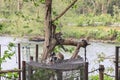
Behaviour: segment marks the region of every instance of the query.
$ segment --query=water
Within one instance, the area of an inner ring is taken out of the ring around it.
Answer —
[[[10,42],[16,43],[16,47],[13,49],[17,52],[16,53],[12,58],[11,61],[9,58],[6,63],[5,61],[2,65],[2,68],[6,70],[7,69],[19,68],[18,67],[18,62],[17,58],[18,60],[17,54],[18,56],[17,51],[17,44],[20,43],[21,43],[21,51],[22,55],[21,59],[24,60],[28,61],[29,60],[28,57],[30,56],[34,56],[35,52],[35,44],[39,44],[39,54],[43,53],[42,52],[42,47],[43,43],[39,42],[32,42],[28,41],[28,39],[19,38],[7,37],[0,37],[0,43],[2,47],[1,54],[2,52],[2,56],[4,54],[4,50],[8,49],[7,48],[7,46],[9,43]],[[96,55],[103,53],[106,55],[104,56],[110,56],[109,58],[113,55],[115,55],[115,44],[100,43],[100,42],[97,43],[93,42],[89,43],[92,44],[87,47],[87,60],[89,63],[89,71],[90,71],[95,68],[98,68],[99,66],[99,64],[103,64],[105,67],[105,68],[109,67],[113,67],[114,69],[114,62],[113,64],[114,59],[111,59],[111,61],[109,60],[108,59],[103,62],[98,63],[97,60],[98,60],[98,56]],[[80,48],[80,50],[79,55],[81,55],[84,59],[84,48]],[[68,58],[72,55],[68,54],[64,54],[65,58]]]
[[[113,44],[101,43],[96,43],[92,42],[91,45],[90,44],[87,48],[87,57],[89,62],[89,66],[90,70],[88,71],[90,71],[95,68],[95,69],[100,67],[98,66],[100,65],[104,65],[105,69],[112,67],[114,70],[114,58],[113,60],[114,56],[112,55],[115,55],[115,46],[117,45]],[[112,59],[106,59],[102,62],[99,63],[98,60],[98,56],[99,54],[103,54],[103,57],[110,58]],[[110,73],[111,75],[111,72]]]
[[[29,61],[29,57],[31,56],[35,56],[34,53],[35,55],[35,50],[36,44],[40,44],[38,45],[41,46],[44,44],[42,43],[38,42],[40,43],[36,42],[31,42],[27,39],[23,38],[19,38],[7,37],[0,37],[1,52],[1,56],[5,55],[4,54],[4,51],[7,50],[8,50],[8,44],[11,42],[15,44],[15,47],[11,48],[14,50],[12,51],[15,51],[14,57],[13,55],[11,59],[7,59],[6,61],[1,64],[3,65],[1,65],[3,70],[11,69],[18,68],[18,43],[20,43],[21,47],[21,60]],[[39,51],[40,49],[39,54],[42,52],[42,47],[39,47]]]

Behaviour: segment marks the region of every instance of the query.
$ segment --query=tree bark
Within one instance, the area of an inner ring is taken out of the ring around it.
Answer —
[[[75,51],[71,58],[71,59],[75,59],[79,52],[80,46],[80,44],[78,43]]]
[[[81,47],[85,48],[86,47],[89,45],[86,40],[83,40],[79,42],[79,41],[70,40],[66,40],[62,43],[65,45],[71,45],[76,46],[76,48],[71,58],[71,59],[75,59],[77,56]]]
[[[84,43],[86,42],[81,41],[83,42],[80,42],[69,39],[64,40],[66,39],[62,39],[60,32],[58,33],[55,32],[56,28],[56,25],[53,24],[53,22],[62,16],[66,13],[68,9],[74,5],[77,0],[73,0],[73,1],[61,14],[54,19],[52,20],[51,14],[52,8],[52,0],[45,0],[45,12],[46,10],[45,15],[45,21],[44,26],[45,24],[45,36],[44,40],[45,38],[43,52],[42,61],[45,61],[47,58],[49,53],[51,53],[55,47],[55,46],[60,45],[63,47],[62,45],[70,45],[77,46],[79,42],[79,48],[81,47],[88,46]],[[78,53],[77,51],[76,54]]]
[[[52,0],[46,0],[45,3],[45,12],[46,10],[45,15],[45,24],[44,22],[45,28],[45,39],[43,51],[44,54],[43,55],[42,60],[45,60],[46,59],[50,48],[50,44],[52,39],[51,40],[52,31],[51,33],[52,29],[51,25],[52,26],[51,12]]]

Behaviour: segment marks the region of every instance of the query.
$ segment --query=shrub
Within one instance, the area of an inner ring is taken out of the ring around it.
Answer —
[[[99,80],[99,75],[91,75],[90,78],[90,80]],[[104,80],[112,80],[114,79],[110,77],[105,75],[104,78]]]

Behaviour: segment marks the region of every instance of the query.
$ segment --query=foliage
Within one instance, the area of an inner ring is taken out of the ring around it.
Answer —
[[[118,42],[120,39],[120,28],[118,27],[106,27],[102,26],[96,27],[89,27],[91,26],[87,27],[77,27],[67,26],[66,28],[66,26],[62,28],[62,31],[65,37],[79,38],[77,39],[82,38],[86,38],[98,40],[109,40]]]
[[[113,17],[108,14],[95,15],[91,13],[90,14],[84,15],[80,15],[78,19],[77,20],[77,26],[104,26],[111,25],[111,24],[114,20],[114,18],[111,18]],[[76,19],[75,17],[74,21]]]
[[[98,57],[96,61],[99,63],[103,62],[105,60],[105,56],[106,56],[103,52],[99,54],[97,54],[97,58]]]
[[[21,36],[34,36],[38,35],[43,36],[44,32],[43,26],[44,20],[44,8],[45,0],[22,0],[24,1],[19,3],[22,5],[18,5],[18,1],[11,0],[7,0],[5,1],[1,1],[0,6],[1,7],[0,14],[0,32],[1,34],[5,34]],[[118,22],[119,23],[120,21],[119,16],[119,4],[116,4],[120,2],[118,1],[111,0],[109,3],[103,0],[102,1],[98,0],[91,2],[93,1],[82,0],[78,0],[78,1],[74,6],[74,8],[72,8],[61,18],[57,21],[55,23],[57,26],[57,32],[62,31],[61,28],[64,24],[65,27],[66,25],[71,27],[74,26],[79,26],[77,27],[84,26],[108,26],[114,23]],[[52,16],[53,18],[57,16],[61,12],[70,4],[72,0],[68,1],[60,0],[53,0],[53,9]],[[66,37],[67,36],[77,38],[84,37],[86,33],[86,30],[85,32],[78,30],[80,31],[76,33],[75,31],[71,30],[70,35],[66,32],[63,31]],[[107,37],[105,36],[109,36],[109,34],[103,33],[99,34],[99,31],[98,34],[94,37],[97,37],[97,39],[103,39]],[[99,10],[102,9],[100,5],[102,5],[104,10]],[[102,13],[102,11],[107,11],[106,13]],[[117,36],[117,40],[119,40],[119,36]],[[59,1],[59,6],[55,3],[58,3]],[[91,30],[93,34],[95,32]],[[100,14],[95,14],[98,13]],[[90,30],[89,32],[91,33]],[[19,7],[20,6],[22,7]],[[18,9],[19,8],[21,9]],[[113,10],[110,10],[111,9]],[[111,12],[112,11],[114,12]]]
[[[11,59],[11,58],[15,53],[16,52],[11,49],[15,46],[13,42],[12,44],[11,41],[8,46],[8,50],[6,50],[5,49],[4,54],[0,59],[0,64],[2,64],[5,60],[6,62],[7,57],[9,59]]]
[[[90,78],[90,80],[99,80],[99,75],[91,75]],[[105,75],[104,78],[104,80],[112,80],[114,79],[110,77]]]
[[[101,64],[106,61],[108,60],[113,62],[113,55],[109,56],[106,56],[105,53],[101,52],[102,53],[97,53],[97,58],[95,60],[95,64]],[[113,73],[114,69],[110,64],[108,67],[105,67],[105,71],[107,74],[112,73]]]
[[[106,56],[105,53],[102,52],[100,53],[99,54],[97,53],[97,58],[95,59],[95,64],[99,64],[99,65],[102,64],[102,62],[105,62],[106,60],[111,60],[113,56],[112,54],[111,56]],[[109,65],[109,67],[105,67],[105,73],[107,73],[107,74],[104,74],[104,80],[114,80],[114,78],[110,76],[109,76],[109,74],[111,75],[111,73],[113,73],[114,69],[113,67],[111,67],[111,65]],[[90,75],[89,80],[99,80],[99,75],[95,74]],[[96,70],[95,71],[96,71]],[[108,74],[108,75],[107,75]]]
[[[7,59],[11,59],[12,57],[15,53],[15,51],[13,51],[13,49],[15,46],[15,44],[11,42],[10,42],[7,47],[8,47],[8,49],[4,51],[4,55],[0,58],[0,64],[1,64],[7,60]],[[0,74],[0,76],[2,76],[8,78],[7,80],[15,79],[18,78],[18,74],[19,73],[16,72],[12,73]],[[1,66],[0,69],[1,70],[2,70]]]
[[[36,72],[31,76],[31,80],[39,80],[37,79],[44,80],[49,80],[51,76],[55,74],[55,72],[50,70],[42,69],[38,69],[34,71]]]
[[[120,21],[120,11],[119,7],[114,5],[113,7],[113,11],[115,12],[113,12],[115,20],[118,21]]]
[[[73,52],[75,48],[76,47],[70,46],[64,46],[63,45],[64,49],[60,46],[62,45],[59,45],[55,47],[53,51],[56,53],[63,52],[73,53]]]
[[[18,77],[18,73],[17,72],[13,72],[13,73],[10,72],[6,74],[0,74],[1,77],[5,77],[7,79],[5,80],[17,79]]]

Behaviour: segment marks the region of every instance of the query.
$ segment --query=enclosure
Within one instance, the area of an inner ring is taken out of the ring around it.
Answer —
[[[33,78],[37,78],[39,80],[39,77],[40,79],[42,75],[43,77],[41,78],[49,78],[53,79],[54,78],[58,80],[67,80],[71,79],[72,80],[76,79],[80,80],[84,79],[86,80],[90,77],[87,76],[93,71],[88,71],[88,62],[85,62],[84,59],[80,59],[72,60],[67,59],[61,62],[62,63],[57,63],[52,65],[44,64],[40,63],[38,59],[38,53],[39,53],[38,49],[39,47],[37,43],[34,47],[35,51],[35,52],[34,56],[30,56],[29,54],[29,61],[28,59],[24,59],[20,57],[16,58],[18,59],[18,68],[15,70],[6,70],[0,71],[0,74],[11,72],[11,73],[16,72],[20,73],[19,74],[18,79],[19,77],[19,80],[23,79],[25,80],[29,80]],[[115,51],[116,51],[115,54],[116,55],[115,62],[115,70],[116,68],[115,73],[116,71],[115,75],[115,79],[118,80],[119,80],[119,49],[120,47],[118,46],[116,46]],[[104,67],[102,67],[100,66],[97,70],[101,72],[99,74],[101,75],[100,80],[104,80],[104,75],[108,75],[104,73]],[[17,44],[17,54],[18,52],[17,56],[21,56],[22,54],[22,52],[21,52],[24,46],[20,45],[22,44]],[[47,74],[44,72],[48,71],[49,73]],[[46,75],[51,75],[47,77],[46,76]],[[43,75],[40,74],[42,73]],[[7,77],[6,78],[7,80]]]

